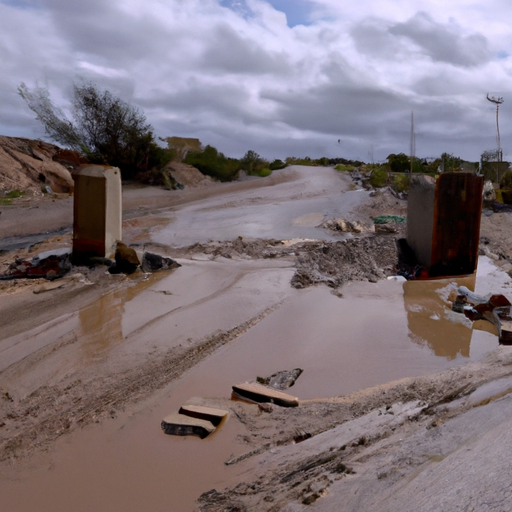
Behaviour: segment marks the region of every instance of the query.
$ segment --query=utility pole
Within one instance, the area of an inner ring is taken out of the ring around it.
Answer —
[[[488,92],[487,96],[487,100],[497,105],[496,106],[496,115],[497,137],[496,135],[497,143],[497,156],[498,162],[502,162],[502,152],[500,139],[499,124],[499,105],[504,102],[504,98],[499,96],[491,96]]]

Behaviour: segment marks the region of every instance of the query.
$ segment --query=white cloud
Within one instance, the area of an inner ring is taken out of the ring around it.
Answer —
[[[408,149],[410,111],[415,110],[418,155],[434,156],[446,150],[474,160],[482,151],[495,146],[493,106],[484,99],[488,89],[506,97],[501,112],[502,145],[512,147],[512,109],[508,112],[509,86],[512,69],[512,29],[506,21],[512,13],[512,5],[502,0],[491,0],[485,3],[472,0],[434,1],[421,2],[421,11],[413,0],[368,0],[340,2],[336,0],[241,0],[237,3],[230,0],[103,0],[0,0],[0,91],[3,99],[0,109],[0,134],[40,137],[43,132],[15,90],[20,83],[47,85],[54,99],[65,107],[72,81],[82,76],[110,89],[143,109],[159,136],[196,136],[231,156],[240,156],[250,148],[270,158],[294,155],[364,157],[372,145],[376,159]]]

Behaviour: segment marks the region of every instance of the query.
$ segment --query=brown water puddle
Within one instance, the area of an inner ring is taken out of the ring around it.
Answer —
[[[324,286],[293,293],[280,308],[234,341],[220,349],[181,378],[137,407],[104,424],[91,426],[58,442],[51,457],[42,456],[37,470],[13,469],[0,483],[4,509],[15,512],[38,510],[57,512],[115,511],[190,512],[199,494],[214,488],[221,489],[230,481],[243,478],[237,467],[226,467],[223,461],[247,451],[236,437],[244,431],[235,418],[229,418],[215,434],[205,440],[167,436],[160,429],[161,419],[194,396],[229,398],[232,384],[271,374],[278,370],[300,367],[305,370],[291,391],[301,399],[339,395],[400,378],[441,370],[477,357],[497,346],[497,337],[482,331],[475,351],[472,340],[476,333],[460,318],[453,317],[445,299],[450,281],[404,283],[385,281],[377,283],[348,283],[343,290],[343,298],[336,297]],[[81,315],[81,328],[89,339],[84,346],[87,357],[94,357],[122,339],[122,303],[129,299],[111,296],[109,307],[117,311],[95,326],[94,319],[105,304],[96,304]],[[113,332],[110,340],[100,342],[106,332]]]

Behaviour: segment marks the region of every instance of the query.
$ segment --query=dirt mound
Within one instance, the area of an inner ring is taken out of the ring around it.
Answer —
[[[184,163],[176,162],[171,162],[166,166],[166,170],[170,171],[170,173],[175,180],[186,187],[197,188],[201,188],[211,186],[214,182],[211,177],[203,175],[199,170],[192,166]]]
[[[37,195],[42,194],[41,187],[49,186],[53,192],[66,193],[73,191],[73,181],[69,169],[54,159],[62,151],[58,146],[37,140],[0,136],[0,190],[10,191],[15,190],[31,191]]]

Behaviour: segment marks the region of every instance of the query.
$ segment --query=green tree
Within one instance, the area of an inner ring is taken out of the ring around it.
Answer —
[[[73,82],[72,120],[69,120],[60,108],[52,103],[48,89],[40,87],[30,90],[23,82],[18,88],[18,92],[43,125],[48,136],[56,142],[75,150],[87,157],[92,162],[120,167],[123,178],[133,177],[139,172],[164,165],[172,156],[155,143],[151,125],[147,123],[145,115],[136,108],[107,90],[102,90],[92,82],[83,81],[77,84]]]
[[[445,172],[456,171],[461,169],[462,160],[460,157],[456,157],[452,154],[445,153],[440,156],[441,162],[441,169]]]
[[[387,158],[390,168],[391,172],[410,172],[410,161],[408,156],[403,153],[396,154],[392,153]]]

